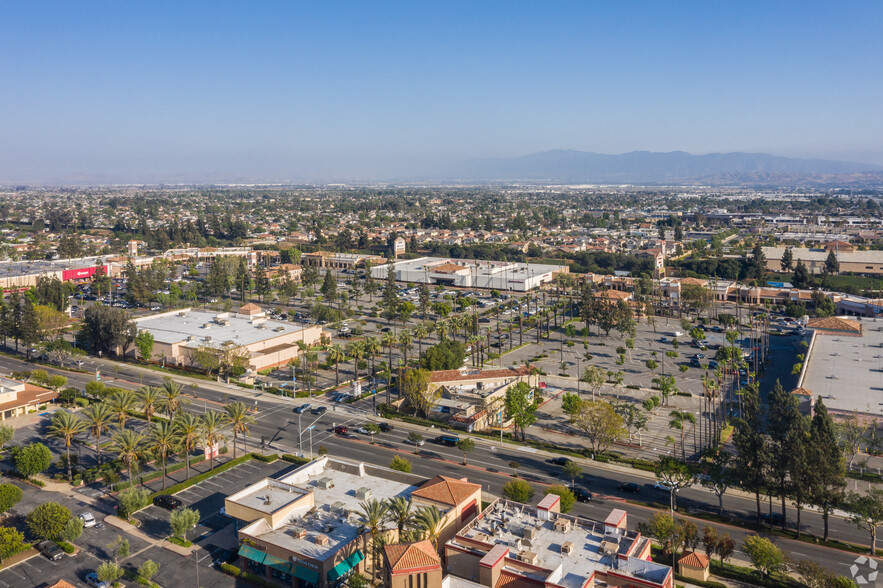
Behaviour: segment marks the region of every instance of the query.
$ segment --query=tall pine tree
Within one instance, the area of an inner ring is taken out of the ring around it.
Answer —
[[[776,494],[781,500],[783,530],[787,527],[786,512],[786,497],[792,493],[791,482],[794,473],[802,467],[799,462],[805,454],[802,446],[805,442],[805,433],[804,418],[799,409],[799,405],[795,396],[784,390],[778,380],[769,395],[769,407],[767,428],[770,438],[770,448],[771,454],[770,471]]]
[[[743,407],[742,418],[736,419],[733,439],[737,452],[733,465],[736,478],[744,489],[755,494],[757,511],[756,515],[757,523],[761,523],[761,501],[760,494],[768,485],[767,469],[771,459],[768,442],[762,431],[762,416],[758,397],[756,389],[752,386],[747,388],[743,392]]]
[[[846,483],[845,476],[845,464],[834,424],[821,398],[819,396],[815,403],[810,429],[811,460],[813,472],[811,491],[811,503],[821,509],[824,523],[824,539],[827,540],[829,535],[829,514],[843,502]]]

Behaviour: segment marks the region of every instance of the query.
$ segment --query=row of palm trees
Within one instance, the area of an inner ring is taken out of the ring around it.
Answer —
[[[254,420],[250,410],[242,401],[226,403],[223,411],[211,410],[198,414],[184,410],[188,402],[183,395],[183,386],[168,379],[161,387],[144,386],[136,392],[118,389],[103,400],[90,405],[79,414],[63,411],[56,412],[48,429],[49,435],[63,440],[67,456],[67,478],[72,481],[70,451],[74,438],[87,431],[93,438],[99,464],[103,464],[102,437],[110,435],[110,450],[126,467],[128,480],[132,480],[132,474],[150,453],[160,462],[163,474],[163,490],[166,485],[166,467],[168,458],[179,452],[184,451],[187,480],[190,478],[190,454],[198,447],[213,448],[226,439],[227,426],[233,430],[234,459],[239,438],[247,436],[249,426]],[[126,421],[136,409],[140,409],[148,423],[148,432],[143,434],[126,427]],[[214,451],[210,455],[211,468],[214,468]],[[158,418],[158,413],[164,413],[169,418]]]
[[[430,541],[435,549],[438,549],[438,544],[444,524],[445,515],[435,506],[425,506],[414,508],[411,500],[402,496],[397,496],[384,501],[376,499],[369,499],[360,503],[360,509],[357,515],[362,529],[371,535],[372,545],[372,562],[374,571],[378,569],[379,550],[388,542],[388,531],[396,529],[399,542],[426,540]]]

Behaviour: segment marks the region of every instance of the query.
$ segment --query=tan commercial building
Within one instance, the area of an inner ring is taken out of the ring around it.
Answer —
[[[813,249],[798,247],[790,247],[794,266],[801,260],[811,274],[821,274],[829,254],[833,250],[839,264],[839,272],[869,275],[883,275],[883,251],[877,250],[853,251],[836,251],[832,249]],[[787,247],[763,247],[763,251],[766,258],[766,268],[771,271],[781,272],[781,260]]]
[[[298,343],[313,345],[321,339],[322,328],[317,325],[305,325],[284,321],[269,320],[258,305],[250,303],[243,306],[234,313],[218,313],[189,308],[138,318],[134,321],[139,332],[148,330],[154,337],[153,359],[173,365],[193,365],[198,349],[233,350],[247,357],[249,367],[255,371],[286,364],[299,356]],[[138,350],[130,350],[133,355]]]
[[[24,415],[31,411],[39,410],[58,397],[58,392],[9,378],[0,377],[0,421]]]
[[[361,525],[359,513],[365,501],[402,497],[411,501],[413,510],[434,506],[442,513],[439,545],[478,514],[481,503],[481,485],[462,480],[437,476],[431,480],[381,467],[327,457],[312,461],[279,479],[267,478],[227,497],[225,501],[226,514],[246,524],[238,530],[240,563],[244,569],[294,588],[332,588],[344,585],[354,572],[370,576],[379,573],[405,578],[409,577],[423,579],[441,580],[433,569],[414,570],[413,565],[418,552],[431,559],[424,544],[387,553],[387,560],[380,569],[373,570],[371,534]],[[382,531],[387,547],[398,544],[397,530],[392,525],[385,525]],[[394,570],[388,570],[390,560]]]

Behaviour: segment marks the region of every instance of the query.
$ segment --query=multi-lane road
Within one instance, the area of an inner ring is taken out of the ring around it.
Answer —
[[[175,380],[188,384],[196,383],[198,387],[188,409],[197,412],[219,408],[230,399],[242,400],[255,407],[255,420],[249,431],[250,445],[265,440],[274,451],[315,453],[323,446],[333,455],[387,466],[395,454],[412,460],[414,473],[427,476],[441,474],[467,478],[483,485],[486,491],[499,496],[503,485],[512,475],[511,461],[519,462],[518,475],[532,483],[540,496],[544,485],[570,482],[560,475],[561,468],[547,462],[549,454],[513,444],[477,439],[475,451],[468,456],[468,466],[460,465],[464,456],[455,448],[433,444],[429,440],[436,433],[419,427],[395,423],[394,431],[377,434],[372,445],[369,437],[357,434],[352,438],[335,435],[330,430],[334,425],[347,425],[352,433],[356,427],[374,418],[370,402],[364,401],[355,405],[336,405],[317,398],[308,400],[315,406],[321,403],[328,407],[328,412],[318,418],[310,413],[296,414],[292,410],[308,399],[291,399],[244,389],[228,384],[175,376]],[[651,488],[654,480],[652,473],[581,460],[584,474],[577,483],[596,495],[591,503],[576,505],[576,514],[603,520],[614,506],[628,509],[632,525],[648,519],[656,510],[651,504],[668,504],[668,495]],[[95,378],[94,369],[100,366],[103,380],[110,385],[134,388],[140,385],[160,385],[165,375],[155,370],[103,360],[88,360],[84,367],[93,373],[61,372],[69,378],[69,385],[81,387]],[[778,537],[773,540],[795,560],[811,558],[840,574],[846,573],[856,556],[845,552]],[[738,542],[750,532],[740,525],[754,520],[755,502],[751,496],[733,492],[724,496],[724,511],[737,522],[732,525],[713,525],[731,534]],[[681,516],[689,516],[695,511],[717,512],[717,497],[701,486],[681,490],[678,501]],[[842,518],[832,517],[830,524],[832,538],[867,544],[868,536]],[[823,522],[818,514],[805,511],[802,516],[802,530],[820,536]],[[7,356],[0,356],[0,372],[34,369],[35,365]],[[419,430],[427,440],[417,456],[404,441],[410,430]],[[624,482],[634,482],[642,488],[637,495],[623,494],[617,487]],[[708,523],[698,518],[694,521],[701,528]]]

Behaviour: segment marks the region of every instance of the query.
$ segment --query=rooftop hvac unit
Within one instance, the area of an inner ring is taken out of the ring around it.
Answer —
[[[186,316],[186,312],[182,312],[184,311],[177,313],[177,316],[180,317],[184,317]]]
[[[296,538],[297,539],[301,539],[305,537],[306,535],[306,530],[301,528],[296,528],[298,529],[293,529],[291,532],[292,537]]]
[[[372,495],[372,490],[368,487],[362,487],[355,491],[355,495],[356,499],[361,501],[369,499]]]
[[[317,487],[321,489],[325,489],[326,490],[334,488],[334,483],[332,479],[328,477],[323,477],[317,481]]]
[[[571,527],[571,522],[569,519],[565,519],[559,518],[554,523],[554,529],[559,532],[568,532]]]
[[[210,336],[205,336],[204,339],[205,343],[206,341],[207,343],[212,341],[212,337]]]
[[[516,556],[518,560],[532,565],[536,565],[538,558],[537,554],[531,551],[520,551]]]
[[[273,329],[274,332],[281,332],[285,330],[285,328],[280,326]]]
[[[522,536],[527,539],[531,539],[535,538],[536,534],[536,530],[532,527],[525,527],[523,530]]]
[[[204,323],[202,326],[203,329],[210,329],[211,327],[211,323]]]
[[[561,546],[561,553],[564,554],[568,555],[574,552],[574,545],[573,543],[568,541],[568,542],[563,543]]]
[[[326,535],[322,534],[318,534],[314,536],[313,541],[316,545],[325,546],[329,544],[329,539]]]

